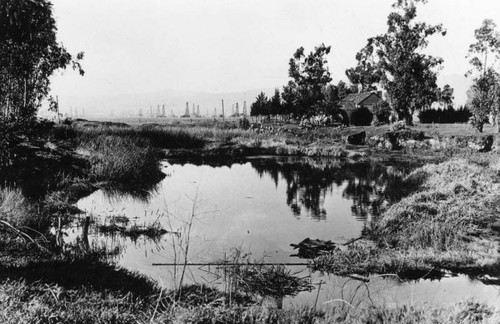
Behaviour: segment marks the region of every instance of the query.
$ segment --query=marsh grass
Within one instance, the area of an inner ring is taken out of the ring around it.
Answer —
[[[474,160],[462,159],[454,159],[438,164],[428,164],[416,170],[407,177],[406,182],[417,184],[409,195],[385,210],[381,216],[374,218],[365,230],[365,235],[373,244],[358,244],[315,259],[312,268],[316,270],[345,275],[352,273],[367,275],[371,273],[396,273],[403,277],[409,277],[430,271],[450,270],[478,276],[486,274],[498,276],[498,271],[494,267],[500,257],[498,245],[492,238],[491,224],[499,219],[500,183],[496,169],[497,157],[482,158]]]
[[[373,225],[373,236],[381,246],[403,249],[416,248],[429,248],[440,251],[460,250],[471,246],[470,242],[479,237],[483,237],[490,233],[489,225],[499,218],[490,202],[500,199],[500,184],[496,179],[495,171],[487,165],[481,165],[462,159],[457,159],[434,165],[426,165],[415,172],[420,173],[426,180],[418,191],[389,208],[378,222]]]
[[[110,291],[103,292],[90,288],[75,289],[63,287],[57,284],[37,283],[30,284],[21,280],[8,280],[0,283],[0,321],[7,324],[20,323],[113,323],[117,324],[128,323],[442,323],[446,324],[457,323],[498,323],[500,315],[496,310],[474,301],[470,301],[443,307],[434,307],[425,305],[389,307],[377,306],[366,308],[344,309],[337,307],[329,311],[317,310],[311,307],[295,307],[288,309],[279,309],[258,305],[246,305],[242,304],[230,306],[224,302],[224,296],[208,288],[203,289],[198,286],[185,289],[195,293],[185,294],[188,298],[182,303],[174,304],[166,303],[159,306],[153,295],[142,297],[129,293]],[[167,302],[170,298],[166,297],[163,301]]]
[[[136,224],[128,227],[114,223],[110,223],[109,225],[99,225],[98,228],[99,232],[110,235],[119,235],[130,238],[131,240],[135,241],[141,236],[155,241],[159,240],[163,236],[169,232],[163,228],[162,228],[160,224],[156,222],[148,225],[140,226]]]
[[[230,296],[244,293],[252,296],[255,300],[267,297],[274,298],[279,304],[285,296],[294,296],[303,291],[309,291],[313,290],[313,286],[309,277],[300,278],[293,274],[291,270],[280,264],[270,265],[264,263],[264,258],[260,260],[252,260],[249,254],[244,253],[239,249],[234,249],[230,256],[218,261],[216,274],[224,279],[223,282],[224,291]]]
[[[125,183],[142,183],[161,177],[161,173],[159,170],[159,157],[157,152],[150,146],[148,142],[140,138],[124,137],[109,135],[99,135],[82,141],[79,147],[80,152],[87,153],[91,162],[91,176],[96,181],[118,182]]]
[[[21,230],[44,230],[50,223],[50,218],[42,210],[42,205],[36,201],[32,201],[25,196],[19,188],[4,187],[0,189],[0,220],[6,221],[13,226]]]

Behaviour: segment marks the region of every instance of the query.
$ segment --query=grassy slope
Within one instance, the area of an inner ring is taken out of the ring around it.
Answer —
[[[498,265],[500,258],[498,242],[489,226],[499,218],[500,186],[499,161],[498,156],[494,155],[479,162],[465,159],[453,159],[436,165],[430,164],[416,170],[406,180],[407,185],[415,185],[415,191],[407,197],[392,206],[370,224],[367,235],[375,244],[354,244],[348,248],[315,260],[315,269],[342,274],[356,273],[365,275],[371,273],[402,273],[418,270],[422,273],[435,269],[447,269],[479,275],[486,274],[500,276]]]

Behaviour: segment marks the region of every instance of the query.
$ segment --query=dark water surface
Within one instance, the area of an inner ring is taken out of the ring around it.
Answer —
[[[182,247],[186,247],[188,223],[192,220],[188,257],[190,263],[209,263],[233,256],[236,250],[251,254],[252,259],[275,263],[294,263],[307,261],[293,256],[295,252],[290,244],[299,242],[306,238],[329,240],[341,244],[360,236],[369,219],[377,216],[381,208],[400,199],[407,190],[401,185],[402,178],[418,165],[410,161],[376,161],[350,162],[332,159],[259,157],[239,163],[216,164],[175,161],[165,162],[163,170],[168,176],[149,192],[137,192],[133,194],[99,191],[79,201],[77,206],[101,224],[109,224],[113,216],[127,216],[132,224],[142,225],[156,223],[167,230],[181,234],[167,234],[155,241],[140,237],[135,240],[118,236],[105,235],[93,229],[90,237],[93,245],[114,249],[118,245],[122,250],[115,258],[119,265],[148,275],[167,287],[172,287],[176,274],[171,266],[153,266],[153,263],[180,263],[183,257]],[[462,276],[444,278],[438,281],[425,280],[404,282],[394,277],[385,278],[375,277],[367,284],[347,278],[310,273],[304,266],[293,266],[289,269],[301,277],[309,276],[316,289],[310,293],[303,293],[285,302],[295,304],[312,304],[323,305],[367,303],[386,304],[420,303],[447,304],[472,298],[492,304],[500,303],[500,291],[498,286],[486,285]],[[185,281],[221,285],[212,266],[189,266]],[[79,235],[80,229],[74,228],[73,236]]]

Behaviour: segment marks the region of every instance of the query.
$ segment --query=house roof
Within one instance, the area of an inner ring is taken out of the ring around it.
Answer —
[[[342,104],[343,103],[351,102],[357,105],[361,103],[365,100],[372,95],[374,95],[381,99],[379,95],[373,92],[364,92],[360,93],[350,94],[342,100]]]

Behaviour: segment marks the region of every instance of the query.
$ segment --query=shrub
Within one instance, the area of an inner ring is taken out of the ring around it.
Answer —
[[[364,107],[361,107],[355,110],[354,110],[351,116],[351,124],[355,126],[367,126],[371,124],[373,118],[373,114],[372,113],[368,108]]]
[[[385,124],[389,123],[389,119],[391,114],[391,110],[390,106],[388,102],[384,100],[382,100],[374,105],[373,108],[373,112],[374,122],[376,125],[379,124]]]

